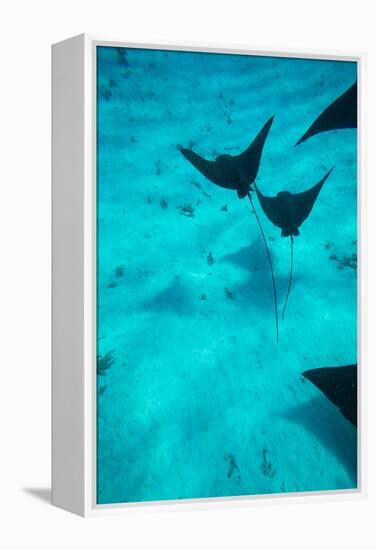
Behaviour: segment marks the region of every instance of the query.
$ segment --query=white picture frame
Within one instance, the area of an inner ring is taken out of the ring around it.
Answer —
[[[54,505],[83,516],[113,513],[120,510],[141,510],[146,506],[153,509],[167,506],[173,509],[267,504],[273,498],[273,502],[312,501],[326,499],[363,498],[366,493],[366,462],[365,439],[366,396],[365,383],[366,371],[364,322],[366,314],[365,291],[365,262],[364,211],[365,195],[363,142],[365,118],[363,111],[363,80],[365,61],[363,54],[346,54],[335,52],[298,51],[288,50],[281,51],[199,44],[134,44],[82,34],[52,46],[52,207],[53,216],[52,291],[53,304],[52,319],[52,501]],[[358,253],[360,260],[358,275],[358,359],[359,363],[358,406],[358,489],[239,497],[209,498],[178,501],[127,504],[97,505],[96,500],[96,130],[96,47],[100,45],[186,51],[212,52],[354,61],[358,67],[358,118],[360,122],[358,129]]]

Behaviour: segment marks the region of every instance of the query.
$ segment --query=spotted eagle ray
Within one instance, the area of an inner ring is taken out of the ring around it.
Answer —
[[[294,194],[287,191],[280,192],[274,197],[270,197],[263,195],[255,184],[254,185],[261,207],[267,217],[273,224],[281,229],[281,236],[284,237],[290,236],[291,247],[290,270],[288,289],[282,314],[283,319],[291,287],[293,266],[293,236],[300,235],[299,228],[308,217],[321,190],[325,182],[331,173],[334,167],[332,167],[324,177],[315,185],[309,189],[301,193]]]
[[[297,146],[309,138],[319,133],[338,129],[357,128],[357,82],[356,82],[334,101],[321,113],[299,140],[296,144]]]
[[[275,312],[277,341],[278,341],[278,314],[276,288],[273,268],[270,253],[261,223],[255,209],[251,194],[252,189],[251,187],[255,182],[258,172],[264,145],[274,118],[273,115],[264,125],[247,149],[238,155],[222,154],[216,157],[214,161],[207,160],[192,150],[185,148],[181,148],[180,150],[184,157],[204,176],[213,183],[225,189],[236,190],[239,200],[248,197],[260,229],[269,262],[272,280],[273,288]]]
[[[181,148],[181,152],[188,161],[208,179],[213,183],[223,188],[236,190],[239,198],[241,199],[247,196],[250,191],[251,187],[257,176],[264,145],[274,118],[273,115],[266,123],[252,142],[247,149],[238,155],[222,154],[216,157],[214,161],[207,160],[190,149]]]
[[[355,426],[357,426],[357,364],[347,365],[348,366],[318,368],[305,371],[301,374],[316,386],[332,403],[338,407],[341,414]]]

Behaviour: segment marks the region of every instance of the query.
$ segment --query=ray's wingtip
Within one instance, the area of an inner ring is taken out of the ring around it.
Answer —
[[[265,141],[268,134],[272,125],[275,115],[272,115],[264,124],[259,133],[257,137],[260,138],[262,135],[262,139]]]
[[[298,146],[299,145],[305,141],[306,139],[304,134],[300,139],[296,142],[294,147]]]
[[[179,150],[182,155],[183,155],[186,159],[191,151],[187,148],[181,147]]]
[[[308,380],[312,382],[312,376],[314,369],[310,369],[301,373],[302,376]]]

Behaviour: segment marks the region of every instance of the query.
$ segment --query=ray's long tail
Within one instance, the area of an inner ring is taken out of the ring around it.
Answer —
[[[290,235],[291,241],[291,249],[290,268],[290,272],[288,288],[284,305],[282,315],[282,319],[284,319],[285,312],[290,292],[292,280],[293,264],[293,244],[294,240],[292,235]]]
[[[261,232],[267,255],[270,267],[271,275],[272,279],[274,299],[275,313],[276,332],[277,342],[279,339],[279,332],[278,317],[277,296],[275,280],[273,267],[270,253],[269,249],[262,226],[253,202],[252,197],[250,192],[248,192],[247,195],[251,204],[254,213]]]

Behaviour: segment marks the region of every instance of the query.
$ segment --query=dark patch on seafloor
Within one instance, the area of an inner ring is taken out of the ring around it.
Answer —
[[[357,431],[355,427],[343,417],[337,408],[324,396],[320,396],[314,398],[307,402],[290,409],[283,415],[287,420],[300,425],[315,436],[328,451],[335,455],[338,460],[343,464],[352,482],[356,487],[357,473]]]

